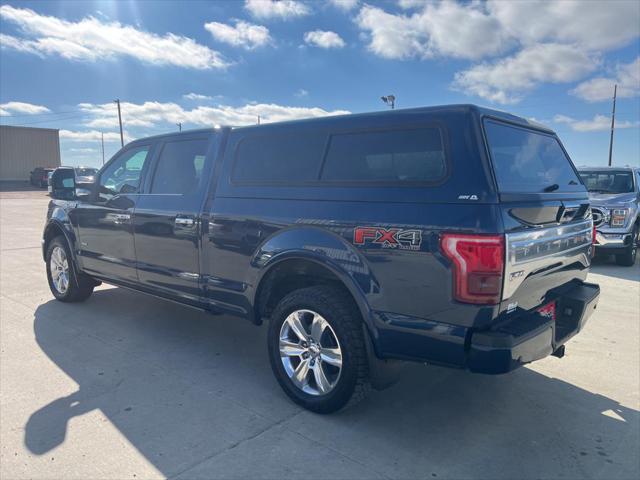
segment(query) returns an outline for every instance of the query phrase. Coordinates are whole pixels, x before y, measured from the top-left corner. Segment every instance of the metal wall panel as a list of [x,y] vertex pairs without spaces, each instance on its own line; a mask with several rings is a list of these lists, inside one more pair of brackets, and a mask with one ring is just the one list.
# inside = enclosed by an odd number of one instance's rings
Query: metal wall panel
[[59,133],[58,129],[31,128],[0,125],[0,180],[28,180],[31,171],[36,167],[55,167],[60,166],[60,154]]

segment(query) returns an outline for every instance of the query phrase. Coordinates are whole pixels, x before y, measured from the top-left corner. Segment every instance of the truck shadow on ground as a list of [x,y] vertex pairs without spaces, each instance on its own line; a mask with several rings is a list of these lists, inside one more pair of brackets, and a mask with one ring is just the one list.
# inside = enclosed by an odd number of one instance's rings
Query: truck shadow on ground
[[[640,422],[639,412],[608,398],[525,368],[507,376],[490,377],[442,368],[408,365],[404,380],[389,390],[374,392],[362,405],[329,417],[307,413],[288,401],[271,375],[265,347],[265,329],[228,317],[214,317],[152,298],[115,288],[97,291],[87,303],[73,305],[50,301],[36,308],[34,323],[35,337],[40,347],[57,366],[79,385],[77,392],[49,403],[30,415],[25,428],[25,443],[30,452],[40,456],[64,444],[70,419],[98,409],[164,476],[189,475],[204,459],[213,464],[223,455],[252,453],[242,450],[242,442],[255,442],[271,428],[285,429],[320,448],[326,447],[370,468],[371,472],[392,477],[499,477],[510,478],[595,475],[606,468],[620,468],[633,475]],[[280,464],[264,465],[253,476],[297,476],[290,459],[286,470],[276,471]],[[505,462],[496,471],[495,462]],[[268,447],[277,451],[276,441]]]

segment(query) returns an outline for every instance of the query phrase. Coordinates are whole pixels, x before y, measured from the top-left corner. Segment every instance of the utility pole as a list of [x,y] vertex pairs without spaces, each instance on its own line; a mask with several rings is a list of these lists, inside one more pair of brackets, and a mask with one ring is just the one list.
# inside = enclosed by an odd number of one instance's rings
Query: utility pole
[[104,134],[105,133],[101,132],[101,136],[102,154],[102,164],[103,166],[105,162],[104,149]]
[[182,124],[183,123],[179,122],[176,124],[179,128],[180,133],[182,130]]
[[122,123],[121,114],[120,100],[118,99],[117,99],[113,101],[117,104],[118,114],[119,123],[121,142],[121,146],[123,147],[124,146],[123,133]]
[[612,167],[612,149],[614,133],[615,121],[616,95],[617,97],[617,84],[614,85],[613,107],[612,111],[611,130],[610,141],[609,152],[608,165]]

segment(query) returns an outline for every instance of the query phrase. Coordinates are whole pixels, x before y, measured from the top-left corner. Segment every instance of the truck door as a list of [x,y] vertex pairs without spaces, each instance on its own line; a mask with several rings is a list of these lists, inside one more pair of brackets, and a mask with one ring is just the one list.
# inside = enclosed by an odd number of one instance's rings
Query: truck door
[[170,137],[159,146],[159,152],[150,172],[150,180],[136,207],[134,222],[134,232],[138,277],[143,287],[147,287],[163,295],[168,295],[185,302],[196,303],[200,302],[200,269],[199,262],[201,213],[210,181],[212,157],[208,152],[215,136],[208,133]]
[[87,201],[80,201],[76,209],[80,244],[79,256],[84,270],[91,274],[106,278],[128,282],[137,282],[132,220],[142,178],[151,157],[152,143],[147,144],[136,144],[121,151],[102,171],[96,185],[97,192]]

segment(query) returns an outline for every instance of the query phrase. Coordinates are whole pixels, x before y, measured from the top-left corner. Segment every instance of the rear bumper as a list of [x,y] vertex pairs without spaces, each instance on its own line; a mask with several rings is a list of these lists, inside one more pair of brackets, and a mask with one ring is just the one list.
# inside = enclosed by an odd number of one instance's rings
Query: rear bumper
[[580,331],[596,308],[600,292],[599,285],[583,283],[556,299],[556,320],[552,321],[536,312],[529,312],[487,331],[475,332],[471,335],[470,345],[467,358],[467,367],[473,372],[493,374],[506,373],[528,363],[545,357],[559,350],[564,343]]

